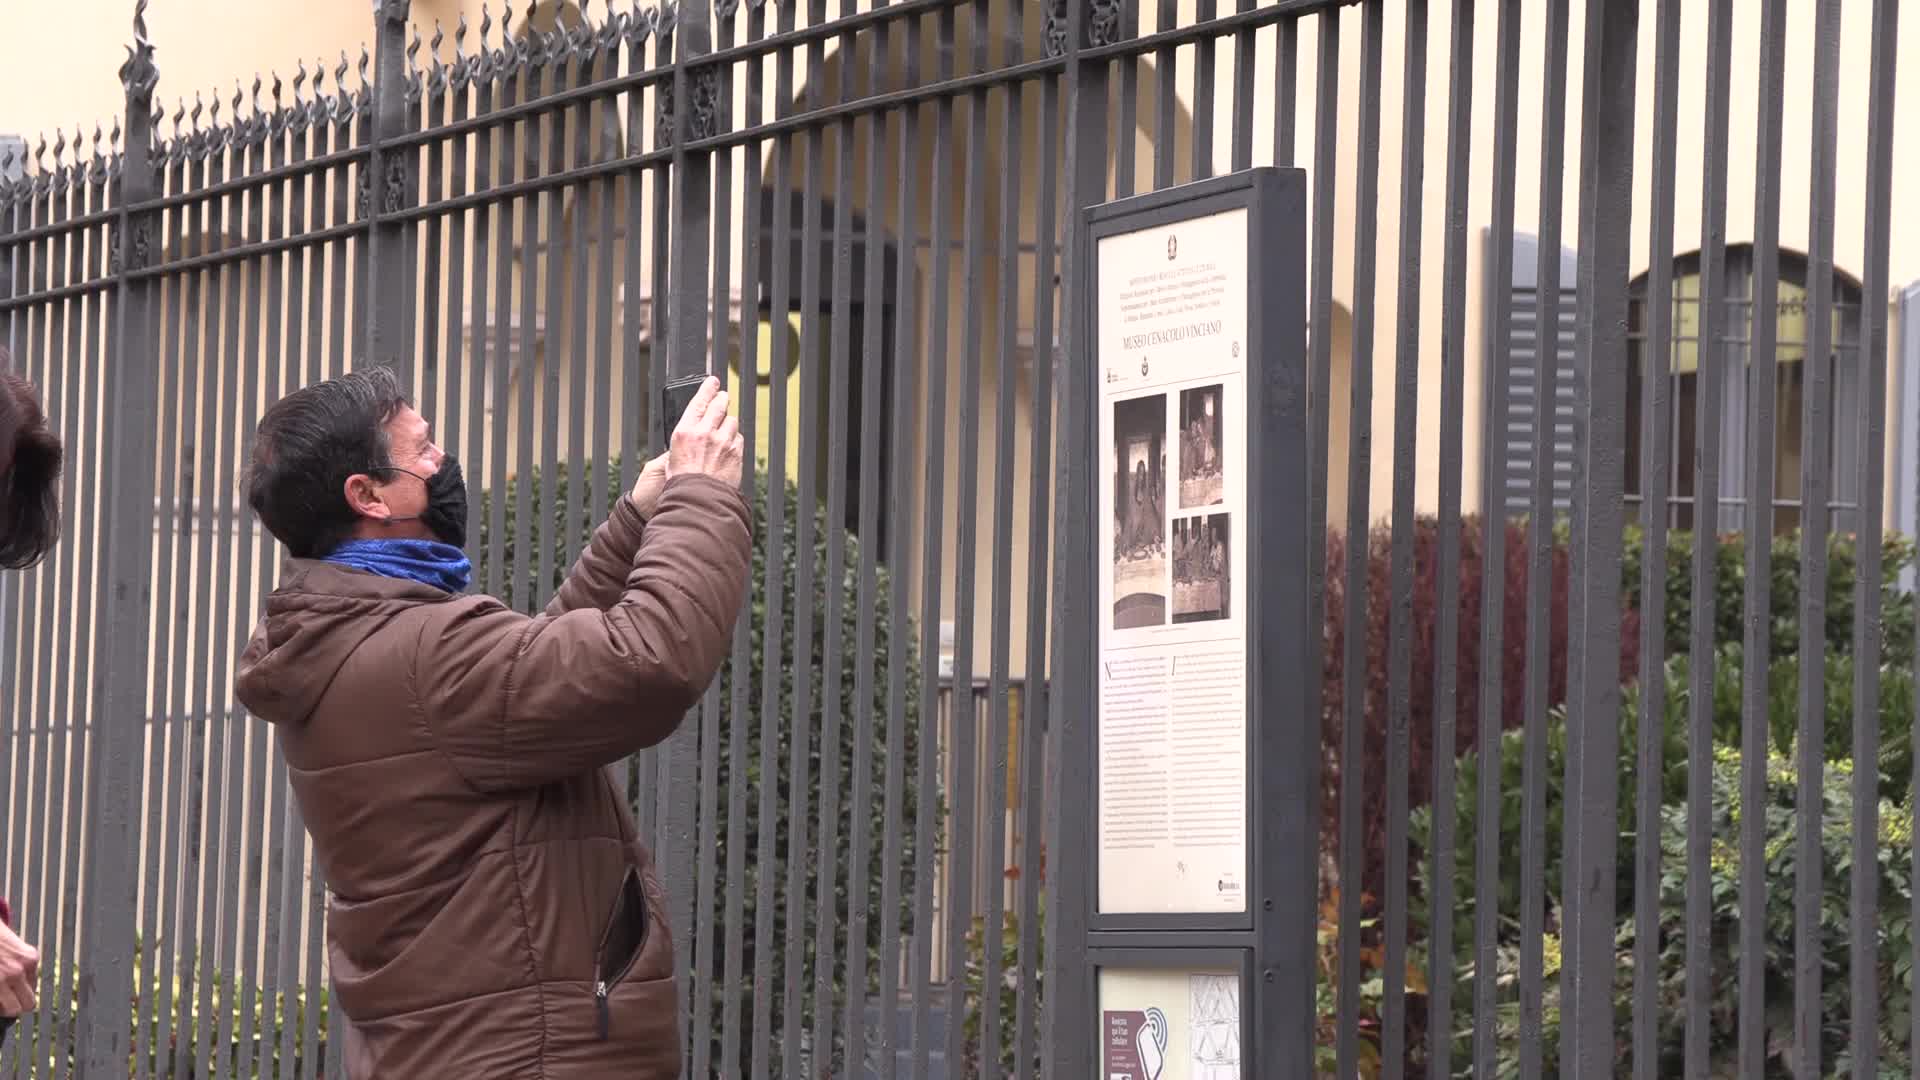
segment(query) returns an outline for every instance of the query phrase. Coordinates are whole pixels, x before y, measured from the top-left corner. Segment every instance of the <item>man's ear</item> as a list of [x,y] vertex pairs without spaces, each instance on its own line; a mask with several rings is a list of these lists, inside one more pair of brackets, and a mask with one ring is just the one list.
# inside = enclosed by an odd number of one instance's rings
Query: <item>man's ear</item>
[[367,474],[354,474],[347,479],[344,486],[344,493],[348,506],[359,516],[385,522],[393,513],[379,493],[379,485]]

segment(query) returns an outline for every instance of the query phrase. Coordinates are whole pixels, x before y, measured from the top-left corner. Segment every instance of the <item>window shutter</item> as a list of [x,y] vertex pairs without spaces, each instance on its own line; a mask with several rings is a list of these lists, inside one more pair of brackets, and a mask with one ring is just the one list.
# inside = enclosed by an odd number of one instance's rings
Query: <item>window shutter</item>
[[[1553,506],[1564,511],[1571,507],[1575,460],[1574,427],[1576,392],[1575,345],[1577,268],[1574,250],[1562,247],[1556,326],[1549,331],[1540,326],[1539,243],[1535,236],[1514,234],[1512,272],[1508,285],[1511,307],[1510,327],[1502,340],[1492,321],[1492,305],[1486,305],[1486,339],[1494,344],[1490,359],[1501,366],[1497,400],[1488,400],[1487,452],[1498,456],[1492,465],[1503,511],[1510,515],[1528,514],[1532,506],[1536,433],[1544,426],[1548,434]],[[1537,398],[1537,374],[1541,363],[1552,363],[1557,368],[1551,408],[1544,408]]]

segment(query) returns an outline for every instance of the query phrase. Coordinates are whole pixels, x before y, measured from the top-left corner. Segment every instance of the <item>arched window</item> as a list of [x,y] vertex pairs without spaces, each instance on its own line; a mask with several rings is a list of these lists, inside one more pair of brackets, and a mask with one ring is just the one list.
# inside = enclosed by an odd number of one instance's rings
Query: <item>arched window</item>
[[[1788,533],[1801,526],[1802,459],[1808,433],[1803,430],[1808,333],[1807,259],[1796,252],[1780,252],[1778,297],[1773,314],[1776,329],[1774,393],[1773,460],[1776,533]],[[1753,250],[1746,244],[1727,248],[1725,274],[1725,346],[1721,368],[1719,523],[1722,530],[1740,529],[1747,494],[1753,486],[1747,463],[1748,417],[1753,393],[1761,390],[1751,380],[1754,307]],[[1699,442],[1698,415],[1702,321],[1700,289],[1701,256],[1698,252],[1677,258],[1674,264],[1670,444],[1668,459],[1669,526],[1684,529],[1693,528]],[[1829,494],[1836,530],[1852,531],[1859,492],[1859,416],[1864,405],[1860,366],[1862,292],[1858,283],[1839,271],[1834,272],[1831,347],[1826,357],[1833,395],[1829,427],[1818,436],[1829,440],[1831,466]],[[1648,280],[1644,274],[1630,285],[1627,489],[1636,501],[1645,489],[1646,454],[1642,442],[1645,388]]]

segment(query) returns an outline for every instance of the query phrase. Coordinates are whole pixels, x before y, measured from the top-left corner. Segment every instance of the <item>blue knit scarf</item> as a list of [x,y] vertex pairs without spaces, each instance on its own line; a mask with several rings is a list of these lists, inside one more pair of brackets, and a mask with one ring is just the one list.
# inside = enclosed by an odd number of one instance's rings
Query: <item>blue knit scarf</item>
[[435,541],[415,539],[367,539],[346,541],[323,560],[386,577],[413,581],[452,593],[464,593],[471,581],[473,565],[461,549]]

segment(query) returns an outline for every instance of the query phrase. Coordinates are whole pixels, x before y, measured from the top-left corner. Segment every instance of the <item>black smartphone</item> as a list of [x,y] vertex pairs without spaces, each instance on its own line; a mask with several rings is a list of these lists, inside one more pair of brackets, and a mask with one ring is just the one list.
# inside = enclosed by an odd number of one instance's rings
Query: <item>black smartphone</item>
[[663,389],[657,425],[658,446],[662,452],[671,447],[671,436],[695,396],[708,377],[705,373],[669,381]]

